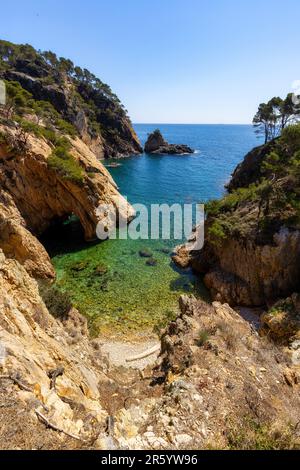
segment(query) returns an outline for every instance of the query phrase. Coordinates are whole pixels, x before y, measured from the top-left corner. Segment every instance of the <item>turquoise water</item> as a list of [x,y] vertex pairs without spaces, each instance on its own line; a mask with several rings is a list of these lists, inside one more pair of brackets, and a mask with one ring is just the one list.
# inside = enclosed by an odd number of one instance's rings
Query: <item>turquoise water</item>
[[[133,334],[146,334],[161,327],[174,316],[179,295],[183,293],[193,293],[198,296],[209,298],[200,278],[195,277],[191,271],[178,270],[171,261],[170,255],[173,248],[179,242],[175,240],[111,240],[90,245],[83,241],[80,227],[74,223],[63,227],[64,237],[61,233],[51,235],[51,242],[45,242],[50,253],[57,272],[57,285],[63,290],[70,292],[74,303],[90,320],[91,327],[98,333],[119,336]],[[147,138],[148,133],[158,127],[169,142],[187,144],[196,150],[195,154],[180,156],[160,156],[142,155],[120,160],[121,165],[115,168],[108,168],[122,192],[132,204],[141,203],[148,205],[152,203],[196,203],[219,197],[224,193],[224,184],[228,181],[233,170],[247,152],[259,143],[251,126],[197,125],[140,125],[134,125],[142,144]],[[149,266],[146,259],[139,255],[140,250],[150,250],[155,261],[154,266]]]

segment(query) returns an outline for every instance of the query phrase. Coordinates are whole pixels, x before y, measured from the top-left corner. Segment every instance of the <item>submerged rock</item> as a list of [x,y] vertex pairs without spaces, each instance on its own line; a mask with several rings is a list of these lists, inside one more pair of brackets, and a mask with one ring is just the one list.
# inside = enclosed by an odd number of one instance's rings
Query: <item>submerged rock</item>
[[140,250],[139,253],[140,257],[147,258],[152,258],[153,256],[152,252],[150,250],[146,249],[144,250]]
[[151,133],[148,137],[144,150],[146,153],[155,154],[190,154],[195,152],[189,146],[182,144],[169,144],[163,137],[160,131],[158,129]]
[[98,264],[95,268],[94,271],[94,275],[97,276],[101,276],[107,273],[108,270],[106,266],[102,264]]
[[156,266],[158,262],[157,261],[155,258],[150,258],[146,261],[146,265],[149,266]]
[[80,261],[82,262],[78,262],[72,265],[71,268],[72,271],[78,272],[82,271],[86,269],[88,265],[88,262],[86,261]]
[[172,251],[168,248],[163,247],[163,248],[158,249],[157,251],[162,253],[165,254],[169,255],[171,252]]

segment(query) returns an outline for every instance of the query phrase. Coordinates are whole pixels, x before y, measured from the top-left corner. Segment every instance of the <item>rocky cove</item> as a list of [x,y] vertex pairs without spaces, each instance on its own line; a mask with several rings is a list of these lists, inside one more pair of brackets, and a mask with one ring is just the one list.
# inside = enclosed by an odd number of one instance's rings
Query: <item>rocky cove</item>
[[[299,448],[299,264],[298,176],[299,125],[284,133],[278,141],[251,151],[235,171],[225,194],[222,175],[225,167],[228,177],[255,141],[250,129],[242,126],[206,128],[176,128],[178,142],[186,142],[200,152],[184,157],[186,175],[183,179],[182,159],[140,154],[142,147],[128,117],[108,87],[96,78],[48,54],[1,41],[2,60],[0,74],[5,81],[10,99],[9,104],[1,110],[0,137],[0,342],[1,348],[0,365],[1,429],[0,448],[7,448],[8,435],[13,448],[76,449],[240,449]],[[206,240],[202,251],[190,252],[188,244],[180,245],[171,261],[171,254],[180,240],[129,241],[111,240],[95,243],[97,223],[102,219],[97,209],[101,203],[122,207],[122,216],[130,221],[134,216],[131,204],[139,197],[142,203],[207,200]],[[240,306],[261,307],[264,312],[256,329],[238,313]],[[133,345],[133,349],[117,350],[128,356],[120,363],[113,361],[106,346],[114,339]],[[120,155],[129,157],[109,173],[104,164]],[[148,348],[158,353],[147,362],[139,362]],[[138,131],[142,144],[151,130],[141,126]],[[270,145],[276,146],[277,162],[270,161]],[[211,156],[212,134],[215,142]]]

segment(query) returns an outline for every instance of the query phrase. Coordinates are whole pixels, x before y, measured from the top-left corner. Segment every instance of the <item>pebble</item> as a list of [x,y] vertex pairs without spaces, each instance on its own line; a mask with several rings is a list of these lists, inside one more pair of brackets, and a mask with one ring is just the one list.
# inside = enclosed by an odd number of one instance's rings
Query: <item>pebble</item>
[[198,394],[194,394],[193,397],[194,400],[199,402],[202,403],[203,403],[204,399],[202,398],[204,397]]
[[175,438],[175,442],[177,446],[186,446],[190,444],[193,438],[187,434],[178,434]]
[[149,431],[145,433],[144,432],[144,437],[149,438],[155,437],[155,435],[153,431]]

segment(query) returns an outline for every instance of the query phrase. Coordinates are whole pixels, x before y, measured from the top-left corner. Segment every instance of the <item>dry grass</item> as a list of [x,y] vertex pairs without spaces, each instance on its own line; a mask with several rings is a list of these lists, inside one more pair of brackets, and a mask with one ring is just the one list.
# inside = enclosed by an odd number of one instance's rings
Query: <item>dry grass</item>
[[300,449],[300,442],[297,440],[296,429],[288,424],[277,424],[272,427],[267,423],[263,423],[258,420],[251,417],[247,416],[238,424],[232,425],[227,433],[228,448],[232,450],[293,450]]
[[220,333],[225,342],[226,345],[229,350],[234,351],[236,350],[238,340],[239,340],[238,334],[233,328],[230,324],[223,320],[217,323],[217,326]]

